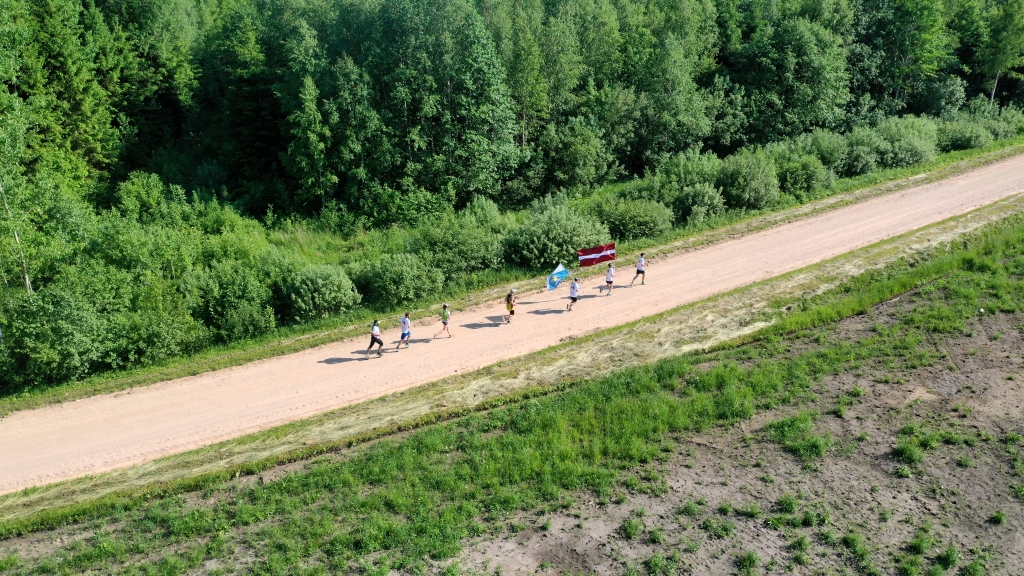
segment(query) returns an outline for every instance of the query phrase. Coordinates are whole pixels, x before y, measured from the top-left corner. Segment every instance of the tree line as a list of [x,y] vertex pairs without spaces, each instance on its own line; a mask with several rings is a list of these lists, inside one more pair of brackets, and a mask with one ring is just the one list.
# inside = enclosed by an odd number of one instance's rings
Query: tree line
[[942,114],[981,92],[1004,103],[1023,98],[1019,73],[1024,51],[1024,0],[281,0],[174,0],[3,0],[2,73],[5,125],[26,140],[14,157],[30,180],[51,172],[101,207],[110,206],[114,186],[135,169],[159,174],[167,183],[218,194],[256,216],[273,210],[314,214],[328,207],[373,225],[416,222],[427,215],[465,206],[475,196],[489,197],[504,208],[519,207],[556,190],[583,188],[647,173],[663,158],[695,146],[725,155],[745,146],[766,144],[819,128],[842,132],[896,114]]

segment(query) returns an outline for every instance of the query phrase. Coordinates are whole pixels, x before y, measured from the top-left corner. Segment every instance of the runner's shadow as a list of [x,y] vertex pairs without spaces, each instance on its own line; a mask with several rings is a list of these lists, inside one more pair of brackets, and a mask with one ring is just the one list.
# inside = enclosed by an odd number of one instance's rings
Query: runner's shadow
[[568,311],[560,308],[559,310],[553,309],[546,309],[544,310],[538,310],[527,312],[530,314],[539,315],[543,315],[560,314]]
[[504,316],[491,316],[485,318],[491,322],[489,323],[473,323],[460,325],[461,328],[476,329],[491,327],[500,327],[504,322]]
[[[357,358],[329,358],[322,360],[318,361],[318,363],[322,363],[330,365],[340,364],[365,359],[361,356]],[[365,354],[365,351],[360,351],[359,354]]]
[[422,339],[410,339],[409,342],[412,343],[428,343],[432,342],[433,339],[424,338]]

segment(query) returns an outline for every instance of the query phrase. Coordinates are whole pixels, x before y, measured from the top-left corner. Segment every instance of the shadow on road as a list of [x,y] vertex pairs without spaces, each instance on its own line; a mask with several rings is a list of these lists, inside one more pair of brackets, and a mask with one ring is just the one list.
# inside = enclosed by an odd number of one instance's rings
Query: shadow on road
[[[330,365],[340,364],[349,362],[354,361],[362,360],[363,356],[355,358],[329,358],[322,360],[318,361],[318,363],[322,363]],[[366,352],[360,352],[360,354],[364,354]]]
[[491,322],[485,323],[472,323],[460,325],[461,328],[474,329],[493,327],[498,327],[504,324],[504,316],[490,316],[485,318]]

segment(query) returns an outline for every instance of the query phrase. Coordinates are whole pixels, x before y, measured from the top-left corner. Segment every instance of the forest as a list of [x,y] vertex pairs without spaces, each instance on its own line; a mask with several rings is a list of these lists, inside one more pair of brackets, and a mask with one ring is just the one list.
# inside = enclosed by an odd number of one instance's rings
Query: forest
[[727,213],[762,210],[827,194],[838,179],[930,161],[939,153],[983,147],[1024,133],[1024,0],[0,0],[0,280],[0,394],[81,379],[90,375],[142,366],[364,309],[383,313],[573,260],[575,249],[614,239],[658,238],[681,226],[699,226]]

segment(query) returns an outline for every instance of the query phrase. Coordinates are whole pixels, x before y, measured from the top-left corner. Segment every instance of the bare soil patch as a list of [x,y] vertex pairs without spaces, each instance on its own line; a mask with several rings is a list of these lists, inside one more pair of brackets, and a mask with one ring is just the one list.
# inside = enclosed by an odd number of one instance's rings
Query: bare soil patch
[[[863,564],[841,538],[851,532],[862,536],[868,560],[884,574],[894,574],[913,548],[915,537],[926,531],[923,561],[919,573],[940,562],[939,555],[953,545],[960,558],[950,574],[975,561],[985,565],[987,574],[1019,574],[1024,558],[1024,504],[1010,486],[1022,485],[1014,434],[1024,433],[1024,360],[1023,315],[989,315],[972,324],[970,336],[935,339],[934,350],[948,356],[930,367],[901,371],[882,365],[866,365],[857,372],[830,377],[815,387],[816,398],[800,407],[764,412],[732,429],[717,429],[682,440],[637,490],[620,495],[620,501],[597,502],[589,495],[570,508],[520,517],[509,522],[510,530],[478,539],[458,559],[470,573],[603,574],[644,573],[737,574],[740,556],[752,552],[758,558],[758,574],[864,574]],[[765,425],[808,408],[819,413],[816,430],[833,436],[834,445],[824,458],[807,464],[766,439]],[[910,468],[910,477],[900,477],[893,451],[908,424],[952,433],[967,441],[941,444],[925,452],[923,462]],[[907,308],[909,297],[902,297],[865,314],[842,321],[833,336],[856,341]],[[834,412],[840,399],[857,389],[863,392],[839,417]],[[731,534],[717,539],[711,530],[722,523],[732,524]],[[622,530],[628,520],[643,526],[631,540]],[[778,518],[799,517],[799,524],[778,526]],[[779,508],[784,497],[793,497],[793,510]],[[732,505],[729,514],[717,510],[722,502]],[[1006,518],[1001,525],[992,519],[999,512]]]

